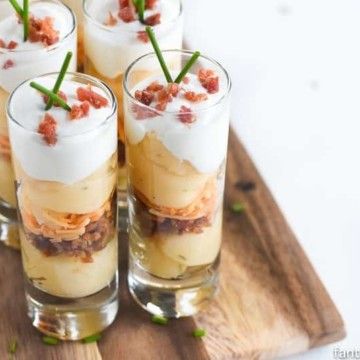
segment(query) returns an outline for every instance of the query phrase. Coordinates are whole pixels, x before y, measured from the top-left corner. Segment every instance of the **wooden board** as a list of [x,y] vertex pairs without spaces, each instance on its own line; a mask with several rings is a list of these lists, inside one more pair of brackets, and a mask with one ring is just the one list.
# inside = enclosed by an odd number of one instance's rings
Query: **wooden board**
[[[345,336],[344,324],[337,310],[286,222],[279,209],[243,147],[232,131],[230,137],[226,192],[225,198],[224,239],[222,251],[221,280],[220,293],[208,309],[195,317],[172,321],[165,327],[152,324],[149,315],[138,307],[131,299],[126,287],[126,234],[120,234],[121,250],[121,281],[120,312],[114,324],[106,331],[98,344],[64,343],[55,347],[43,346],[40,336],[27,319],[22,286],[20,256],[14,250],[0,248],[0,359],[6,359],[8,342],[16,338],[19,344],[15,359],[77,359],[81,360],[106,359],[155,360],[170,359],[266,359],[299,352],[339,340]],[[202,340],[193,339],[190,332],[197,327],[204,327],[209,334]],[[240,214],[234,214],[229,209],[234,200],[245,203],[246,211]]]

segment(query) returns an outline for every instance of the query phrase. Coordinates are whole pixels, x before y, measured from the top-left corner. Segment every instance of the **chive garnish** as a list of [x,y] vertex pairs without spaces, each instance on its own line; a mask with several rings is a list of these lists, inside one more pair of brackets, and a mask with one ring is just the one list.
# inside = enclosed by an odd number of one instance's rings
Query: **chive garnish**
[[21,18],[23,23],[24,35],[24,41],[26,41],[28,37],[29,33],[29,0],[24,0],[23,3],[23,8],[21,8],[21,7],[16,0],[9,0],[10,3],[16,12]]
[[168,323],[168,319],[165,317],[161,315],[153,315],[151,319],[153,323],[160,325],[166,325]]
[[166,64],[156,39],[153,31],[151,27],[147,25],[146,30],[146,31],[148,35],[155,52],[158,59],[161,67],[164,73],[166,79],[168,83],[173,83],[172,78]]
[[[55,84],[52,92],[56,95],[57,95],[60,89],[62,82],[63,81],[70,63],[73,54],[71,53],[73,52],[68,52],[63,63],[59,74]],[[45,110],[49,110],[53,105],[53,100],[50,96],[49,99],[45,108]]]
[[196,51],[185,65],[184,67],[178,76],[175,81],[175,83],[180,84],[180,83],[186,75],[195,62],[196,62],[200,55],[200,51]]
[[60,106],[64,109],[68,111],[72,110],[71,109],[69,105],[62,99],[51,91],[39,84],[35,82],[30,82],[30,86],[37,90],[45,95],[47,95],[52,101]]
[[97,334],[95,334],[87,337],[83,339],[82,338],[82,343],[86,344],[87,343],[97,342],[97,341],[101,339],[101,334],[99,333]]
[[143,23],[144,23],[144,19],[145,5],[145,0],[134,0],[134,4],[138,13],[140,22]]
[[42,340],[44,344],[49,345],[57,345],[59,343],[59,339],[53,337],[47,336],[43,336]]
[[237,213],[242,213],[245,209],[245,205],[243,203],[239,202],[236,202],[232,204],[231,207],[232,212]]
[[197,338],[201,338],[205,336],[206,335],[206,331],[204,329],[200,328],[197,329],[192,332],[193,337]]
[[10,341],[8,345],[8,353],[11,354],[15,354],[18,346],[17,340],[15,339],[14,339]]

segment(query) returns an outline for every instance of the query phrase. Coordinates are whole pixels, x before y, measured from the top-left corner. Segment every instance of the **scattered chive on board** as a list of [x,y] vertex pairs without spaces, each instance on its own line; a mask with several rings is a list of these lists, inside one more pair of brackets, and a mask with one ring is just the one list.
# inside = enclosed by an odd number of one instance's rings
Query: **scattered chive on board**
[[43,336],[42,339],[43,343],[47,345],[57,345],[60,341],[59,339],[49,336]]
[[23,0],[23,8],[21,8],[21,7],[17,1],[18,0],[9,0],[10,3],[18,15],[22,20],[23,23],[24,35],[23,37],[24,41],[27,41],[29,33],[29,0]]
[[232,212],[237,213],[242,213],[245,209],[245,205],[243,203],[239,202],[236,202],[232,204],[231,207]]
[[[64,79],[72,57],[72,52],[68,52],[65,58],[63,63],[59,74],[53,89],[52,92],[56,95],[57,95],[60,89],[62,83]],[[54,102],[53,100],[50,96],[49,99],[45,108],[45,110],[48,110],[53,106]]]
[[102,336],[99,332],[98,334],[95,334],[87,337],[83,339],[82,338],[82,343],[84,343],[84,344],[96,342],[100,340]]
[[8,353],[11,354],[15,354],[18,346],[17,340],[15,339],[14,339],[10,341],[8,345]]
[[197,338],[201,338],[205,336],[206,336],[206,331],[204,329],[200,328],[196,329],[192,332],[193,337]]
[[151,319],[153,323],[160,325],[166,325],[168,323],[168,319],[165,317],[161,315],[153,315]]

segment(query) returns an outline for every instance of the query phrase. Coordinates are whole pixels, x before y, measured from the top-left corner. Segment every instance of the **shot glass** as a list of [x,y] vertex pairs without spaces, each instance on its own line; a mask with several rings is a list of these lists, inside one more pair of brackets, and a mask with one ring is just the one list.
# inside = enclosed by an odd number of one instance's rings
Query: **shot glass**
[[[85,17],[84,23],[85,73],[95,76],[108,84],[117,96],[119,107],[118,117],[119,121],[119,179],[118,183],[120,206],[126,206],[126,182],[125,149],[124,119],[123,110],[123,91],[122,86],[123,76],[127,67],[137,58],[153,50],[145,32],[145,25],[140,23],[136,16],[133,21],[125,22],[118,17],[121,10],[118,5],[127,1],[113,0],[84,0],[83,4]],[[160,45],[164,49],[182,48],[183,24],[183,17],[181,0],[159,0],[152,1],[155,5],[154,9],[145,11],[145,17],[160,13],[160,24],[153,27]],[[146,78],[150,69],[144,63],[144,68],[140,69],[138,73],[139,79]],[[127,5],[131,6],[133,0],[129,0]],[[113,18],[108,19],[110,11]]]
[[[64,340],[77,340],[102,331],[114,320],[118,307],[118,283],[117,276],[118,260],[116,192],[117,172],[117,102],[111,91],[106,85],[92,77],[77,73],[68,73],[60,89],[70,105],[76,106],[70,113],[59,107],[53,107],[46,112],[43,96],[29,85],[30,79],[18,86],[11,95],[7,107],[9,129],[16,183],[16,192],[19,213],[21,245],[28,313],[33,325],[44,333]],[[58,73],[51,73],[32,80],[49,89],[54,85]],[[103,107],[92,106],[91,99],[100,96]],[[82,102],[84,108],[79,105],[80,95],[90,93],[88,101]]]
[[[58,0],[32,0],[30,4],[30,13],[43,17],[48,16],[58,19],[53,23],[56,30],[58,26],[62,26],[58,41],[51,45],[47,46],[37,42],[31,43],[29,41],[23,42],[22,38],[18,39],[21,33],[21,28],[14,31],[14,27],[21,26],[9,1],[0,1],[0,37],[4,47],[0,47],[0,242],[18,248],[19,244],[19,238],[17,224],[14,178],[11,161],[11,154],[6,117],[6,103],[11,92],[21,83],[28,78],[60,69],[63,59],[68,51],[75,53],[69,68],[73,72],[76,67],[76,22],[72,11]],[[14,48],[8,45],[15,40],[17,44]],[[11,31],[9,33],[9,26],[13,26]]]
[[[195,314],[211,300],[217,289],[219,260],[222,235],[223,197],[229,122],[229,109],[231,82],[226,71],[219,63],[202,55],[180,84],[167,84],[155,54],[151,53],[134,61],[125,74],[124,89],[124,103],[129,202],[129,265],[128,282],[130,291],[136,301],[145,309],[151,313],[168,317],[181,317]],[[166,64],[185,64],[193,53],[180,50],[163,51]],[[148,77],[139,81],[137,74],[145,65],[158,68]],[[179,72],[179,67],[169,65],[173,80]]]

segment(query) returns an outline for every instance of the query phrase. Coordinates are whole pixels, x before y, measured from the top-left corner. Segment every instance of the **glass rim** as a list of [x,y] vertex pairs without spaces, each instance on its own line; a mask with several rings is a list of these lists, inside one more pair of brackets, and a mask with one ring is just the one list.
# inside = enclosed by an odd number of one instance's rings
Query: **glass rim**
[[[92,76],[83,73],[75,72],[67,72],[64,80],[70,76],[81,78],[87,80],[91,82],[103,90],[106,94],[111,102],[111,113],[99,124],[94,128],[72,135],[64,135],[57,137],[60,139],[69,139],[74,138],[85,135],[97,130],[102,127],[108,124],[113,117],[117,112],[117,100],[114,94],[108,85],[104,82]],[[25,130],[26,132],[31,133],[37,136],[41,136],[37,131],[27,128],[21,124],[16,120],[12,114],[10,109],[10,105],[14,95],[19,88],[23,86],[27,83],[31,81],[36,79],[43,78],[51,76],[57,76],[60,72],[50,72],[24,81],[15,88],[11,93],[8,99],[6,106],[6,114],[9,120],[17,126]],[[45,114],[45,107],[44,112]]]
[[[83,13],[85,18],[89,20],[95,25],[105,31],[109,33],[117,34],[120,33],[136,34],[140,31],[138,30],[123,29],[115,27],[110,27],[103,24],[98,21],[89,13],[87,8],[86,7],[88,3],[91,0],[80,0],[78,1],[82,1],[82,7]],[[173,20],[167,22],[161,23],[152,27],[154,31],[170,24],[175,24],[183,14],[183,7],[182,0],[178,0],[180,5],[179,13],[177,15]]]
[[59,0],[32,0],[33,3],[40,2],[46,2],[55,3],[67,9],[69,12],[72,18],[72,27],[68,33],[60,40],[58,42],[46,47],[38,49],[8,49],[0,48],[0,54],[16,54],[37,52],[40,50],[46,50],[47,52],[52,51],[58,48],[74,34],[77,28],[77,20],[75,15],[72,9],[66,4]]
[[[170,115],[177,115],[179,111],[170,111],[166,110],[162,111],[158,110],[153,107],[144,104],[135,98],[134,94],[131,94],[130,90],[127,85],[127,80],[131,71],[136,64],[151,57],[156,57],[157,59],[155,52],[151,52],[141,56],[131,63],[124,74],[123,83],[123,88],[125,92],[135,103],[143,108],[151,110],[153,112],[155,111],[159,116],[167,114]],[[225,68],[217,61],[210,57],[201,54],[199,57],[200,60],[204,59],[210,62],[214,65],[221,69],[225,76],[227,82],[227,86],[226,90],[222,96],[214,103],[206,107],[201,108],[196,110],[196,114],[207,111],[217,106],[227,99],[230,94],[232,87],[232,83],[229,74]],[[194,52],[190,50],[178,49],[171,49],[167,50],[162,51],[163,54],[170,53],[178,53],[182,55],[187,55],[191,56]],[[186,112],[183,113],[186,114]]]

